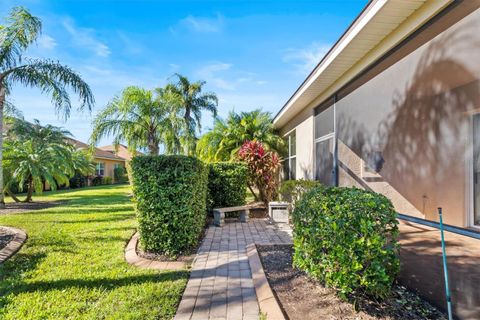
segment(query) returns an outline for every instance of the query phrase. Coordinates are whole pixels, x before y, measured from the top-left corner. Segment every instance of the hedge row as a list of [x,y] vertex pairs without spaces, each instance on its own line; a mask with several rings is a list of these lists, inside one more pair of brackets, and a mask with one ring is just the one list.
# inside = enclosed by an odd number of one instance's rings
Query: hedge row
[[222,163],[206,165],[194,157],[160,155],[162,156],[150,156],[134,157],[130,165],[135,205],[138,219],[141,245],[146,251],[175,256],[196,245],[206,221],[207,205],[207,198],[209,208],[241,205],[245,203],[247,171],[245,165],[232,163]]
[[239,163],[230,163],[222,162],[209,164],[208,193],[207,207],[210,212],[214,208],[220,208],[225,207],[240,206],[245,204],[246,196],[248,173],[247,167],[243,164]]
[[175,256],[190,248],[196,244],[204,226],[206,217],[206,205],[208,168],[199,160],[193,157],[179,156],[144,156],[133,158],[131,164],[135,205],[139,224],[140,244],[146,251],[162,253],[171,256]]
[[397,243],[398,229],[395,211],[391,202],[383,195],[354,188],[330,188],[318,187],[305,194],[297,203],[292,217],[294,225],[294,265],[329,286],[338,289],[340,294],[345,297],[351,293],[364,294],[380,298],[384,297],[389,293],[393,281],[399,270],[398,244]]

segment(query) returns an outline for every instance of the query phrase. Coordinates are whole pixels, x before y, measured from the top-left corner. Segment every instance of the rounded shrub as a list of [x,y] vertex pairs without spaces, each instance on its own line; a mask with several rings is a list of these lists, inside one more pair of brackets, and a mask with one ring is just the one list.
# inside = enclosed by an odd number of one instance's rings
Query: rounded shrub
[[208,206],[209,212],[215,208],[238,206],[244,205],[246,200],[247,183],[248,175],[248,170],[245,164],[241,163],[233,163],[222,162],[218,163],[213,163],[209,164],[208,193],[207,208]]
[[398,223],[396,217],[396,213],[390,200],[383,195],[354,188],[330,188],[318,187],[305,194],[297,203],[293,213],[294,235],[294,265],[329,286],[337,289],[342,297],[346,298],[350,294],[364,294],[378,298],[386,297],[399,270]]
[[133,158],[131,162],[131,170],[133,181],[134,200],[139,226],[140,242],[145,251],[160,253],[170,256],[175,256],[197,244],[206,220],[206,204],[208,169],[201,161],[193,157],[174,155],[169,156],[163,155],[161,156],[142,156]]

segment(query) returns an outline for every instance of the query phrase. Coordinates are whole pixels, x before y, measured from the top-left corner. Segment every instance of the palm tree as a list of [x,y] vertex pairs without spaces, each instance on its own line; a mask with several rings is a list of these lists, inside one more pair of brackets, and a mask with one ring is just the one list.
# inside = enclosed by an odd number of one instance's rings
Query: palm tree
[[206,93],[202,93],[203,86],[207,83],[203,81],[190,82],[188,78],[177,73],[173,75],[178,79],[176,83],[167,85],[165,90],[174,93],[179,97],[181,107],[183,110],[183,118],[185,122],[186,130],[183,137],[183,142],[185,153],[189,155],[195,152],[196,144],[196,132],[200,133],[201,129],[201,114],[203,110],[211,112],[216,119],[217,113],[218,99],[215,93],[208,92]]
[[[7,136],[5,140],[5,146],[4,169],[8,178],[6,181],[6,191],[11,195],[10,189],[14,184],[22,191],[25,184],[27,187],[27,196],[24,202],[30,202],[34,191],[40,194],[43,190],[44,182],[47,182],[53,190],[62,185],[68,185],[71,177],[77,172],[86,175],[90,174],[93,170],[93,166],[84,152],[78,151],[68,142],[66,138],[72,135],[68,132],[52,125],[41,126],[37,119],[33,124],[20,120],[15,120],[7,132]],[[19,201],[19,199],[13,196],[14,201]]]
[[[41,22],[38,18],[33,16],[25,9],[21,7],[15,7],[0,27],[0,132],[3,132],[3,120],[4,110],[7,105],[6,98],[12,87],[16,84],[39,88],[44,93],[50,94],[57,113],[67,119],[71,110],[71,101],[68,91],[71,90],[79,95],[80,105],[79,110],[87,109],[91,110],[94,103],[94,98],[89,86],[84,82],[80,76],[68,67],[63,65],[56,61],[41,59],[25,59],[23,55],[29,46],[34,43],[41,32]],[[3,138],[0,134],[0,207],[4,207],[3,172],[2,166],[3,150]]]
[[285,150],[285,144],[282,138],[278,135],[273,126],[271,114],[267,112],[262,112],[260,108],[250,112],[242,112],[238,114],[232,111],[226,120],[217,119],[214,124],[213,130],[204,134],[200,139],[197,146],[197,154],[199,158],[208,162],[225,161],[231,161],[236,160],[238,152],[245,141],[260,141],[268,150],[272,150],[278,153],[283,154]]
[[125,141],[132,152],[140,148],[147,148],[149,154],[154,155],[159,153],[161,144],[165,147],[166,153],[178,153],[181,148],[179,139],[183,125],[182,119],[177,116],[178,103],[177,103],[174,95],[162,89],[156,89],[153,91],[147,90],[137,87],[132,86],[124,89],[120,96],[115,97],[95,118],[93,124],[93,132],[89,141],[93,147],[102,137],[113,135],[115,144]]

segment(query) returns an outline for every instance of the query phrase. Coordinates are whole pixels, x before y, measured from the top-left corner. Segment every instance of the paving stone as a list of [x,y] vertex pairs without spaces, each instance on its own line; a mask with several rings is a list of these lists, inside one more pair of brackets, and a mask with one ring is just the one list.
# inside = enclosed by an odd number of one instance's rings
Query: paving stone
[[267,244],[280,243],[291,243],[291,234],[264,221],[251,219],[248,223],[226,223],[221,227],[211,227],[207,230],[206,235],[193,262],[191,274],[176,315],[174,319],[179,320],[187,319],[192,320],[198,319],[251,320],[259,318],[259,307],[250,269],[246,246],[253,243],[263,243]]

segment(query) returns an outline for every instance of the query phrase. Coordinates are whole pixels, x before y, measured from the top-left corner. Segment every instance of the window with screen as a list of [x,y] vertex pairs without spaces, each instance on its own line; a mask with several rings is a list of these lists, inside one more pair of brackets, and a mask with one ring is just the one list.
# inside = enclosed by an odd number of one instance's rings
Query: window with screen
[[284,175],[284,179],[288,180],[292,180],[296,179],[296,132],[294,131],[286,137],[286,142],[288,146],[288,155],[284,161],[283,164]]

